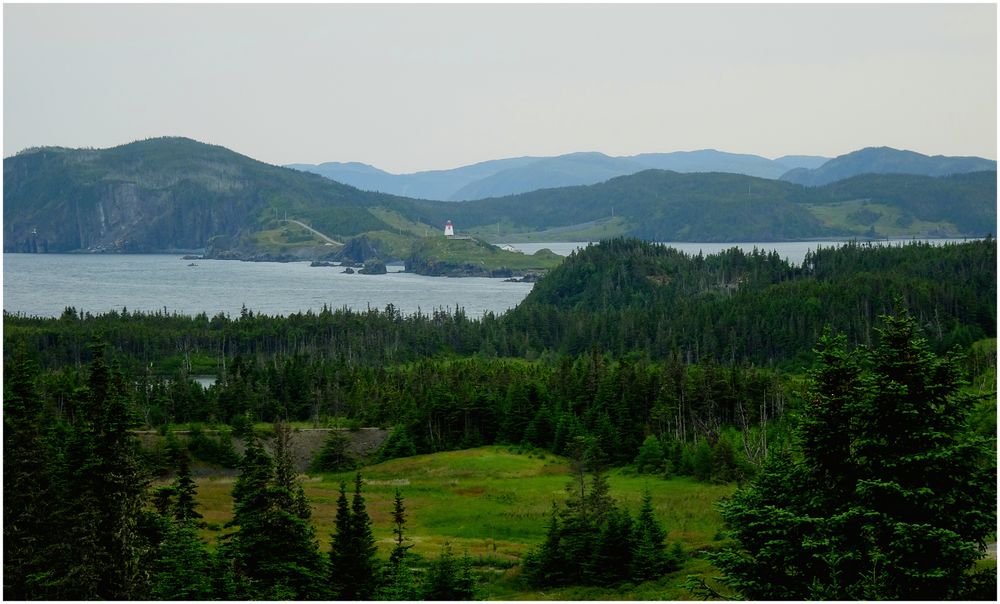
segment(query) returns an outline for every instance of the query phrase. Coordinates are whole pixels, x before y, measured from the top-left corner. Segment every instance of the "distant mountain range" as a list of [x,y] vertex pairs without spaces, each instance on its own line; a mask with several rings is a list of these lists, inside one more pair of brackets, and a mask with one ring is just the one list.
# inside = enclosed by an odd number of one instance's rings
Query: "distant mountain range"
[[407,174],[392,174],[366,164],[356,163],[290,164],[286,167],[318,174],[327,178],[363,189],[422,199],[450,201],[463,201],[511,195],[541,189],[593,184],[619,176],[633,174],[651,168],[685,173],[698,172],[727,172],[767,178],[777,178],[793,169],[818,167],[830,158],[811,156],[787,156],[773,160],[755,155],[729,153],[713,150],[701,150],[688,152],[650,153],[621,157],[611,157],[597,152],[582,152],[550,157],[522,157],[489,161],[447,170],[426,171]]
[[[643,161],[661,166],[679,162],[696,165],[701,153],[721,161],[722,153],[702,152],[611,158],[597,154],[575,154],[542,160],[523,158],[467,166],[467,185],[485,192],[492,176],[505,172],[519,173],[525,186],[538,186],[530,175],[543,172],[566,179],[587,167],[605,181],[592,184],[553,188],[459,203],[423,200],[367,191],[301,171],[265,164],[224,148],[182,138],[156,138],[104,150],[52,148],[29,149],[4,160],[3,225],[4,251],[76,251],[143,252],[205,248],[220,257],[274,256],[323,257],[340,249],[340,242],[400,259],[417,239],[439,233],[445,220],[454,220],[458,233],[506,241],[579,241],[621,235],[671,241],[765,241],[827,237],[873,237],[982,236],[996,233],[996,169],[948,176],[864,174],[813,188],[784,180],[720,172],[683,173],[655,168],[605,179],[625,162]],[[760,159],[730,155],[728,161],[745,166]],[[304,228],[303,223],[325,235],[325,239]]]
[[664,153],[650,153],[614,158],[600,153],[575,153],[551,157],[524,157],[489,161],[453,169],[400,174],[392,174],[366,164],[354,163],[292,164],[287,167],[319,174],[329,179],[363,189],[422,199],[450,201],[464,201],[511,195],[542,189],[594,184],[619,176],[634,174],[650,168],[684,173],[721,172],[784,180],[808,186],[819,186],[863,174],[907,174],[937,176],[996,169],[996,161],[975,157],[928,156],[913,152],[882,147],[862,149],[833,159],[818,156],[788,155],[773,160],[755,155],[729,153],[713,150]]

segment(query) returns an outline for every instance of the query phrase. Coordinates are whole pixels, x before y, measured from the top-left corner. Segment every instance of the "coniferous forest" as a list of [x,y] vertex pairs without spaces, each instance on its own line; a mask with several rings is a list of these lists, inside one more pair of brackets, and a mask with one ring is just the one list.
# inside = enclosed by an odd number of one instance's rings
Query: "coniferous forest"
[[[852,245],[812,251],[800,267],[761,251],[689,256],[665,246],[617,238],[576,252],[541,280],[518,307],[504,314],[471,319],[459,308],[405,316],[392,307],[361,312],[337,308],[276,318],[245,309],[237,317],[118,311],[96,315],[70,307],[58,318],[4,315],[4,596],[8,599],[233,599],[454,600],[487,597],[469,554],[448,548],[418,565],[407,520],[413,512],[405,486],[397,487],[390,515],[391,544],[375,540],[363,468],[341,482],[327,546],[321,546],[311,503],[290,452],[290,422],[384,427],[390,435],[374,454],[360,461],[332,436],[313,467],[315,472],[351,472],[360,464],[493,445],[514,446],[566,459],[565,494],[546,515],[544,534],[516,562],[516,583],[528,589],[638,584],[681,572],[696,559],[710,563],[712,570],[686,579],[692,596],[762,599],[994,599],[996,563],[982,565],[987,543],[996,539],[996,241],[989,239],[958,244]],[[721,539],[711,552],[687,551],[657,517],[652,501],[658,483],[671,480],[736,486],[719,504]],[[213,542],[204,538],[195,463],[233,472],[231,519]],[[649,488],[637,506],[622,503],[607,480],[616,471],[649,477]],[[220,437],[171,438],[172,426],[221,425]],[[140,448],[135,432],[159,431],[167,446]],[[206,373],[217,377],[206,389],[192,379]],[[255,426],[271,424],[267,448]],[[245,444],[234,451],[227,432]]]

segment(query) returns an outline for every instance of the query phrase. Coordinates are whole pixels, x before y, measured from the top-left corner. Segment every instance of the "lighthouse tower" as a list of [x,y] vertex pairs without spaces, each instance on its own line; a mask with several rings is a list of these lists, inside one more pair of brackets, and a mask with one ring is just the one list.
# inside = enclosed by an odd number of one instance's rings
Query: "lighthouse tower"
[[452,222],[448,219],[444,228],[444,232],[445,236],[454,236],[454,230]]

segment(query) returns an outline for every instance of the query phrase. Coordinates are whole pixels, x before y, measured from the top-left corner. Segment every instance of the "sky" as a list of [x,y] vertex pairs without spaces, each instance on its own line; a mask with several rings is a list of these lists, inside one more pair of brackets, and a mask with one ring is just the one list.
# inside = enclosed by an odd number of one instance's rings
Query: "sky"
[[788,154],[835,156],[869,146],[888,146],[927,154],[997,156],[997,8],[995,4],[698,4],[584,5],[166,4],[3,4],[3,149],[5,158],[29,146],[105,147],[156,136],[184,136],[223,146],[272,164],[360,161],[396,173],[450,168],[491,159],[593,150],[616,156],[712,148],[773,158]]

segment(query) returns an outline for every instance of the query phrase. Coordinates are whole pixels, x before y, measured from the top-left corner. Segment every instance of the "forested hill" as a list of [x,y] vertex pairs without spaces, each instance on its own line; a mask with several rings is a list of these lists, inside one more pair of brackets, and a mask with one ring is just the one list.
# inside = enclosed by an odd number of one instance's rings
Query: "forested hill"
[[810,186],[820,186],[862,174],[904,174],[934,176],[943,176],[980,171],[996,171],[996,161],[979,157],[929,156],[915,152],[884,147],[869,147],[834,158],[815,168],[796,168],[781,176],[782,180]]
[[549,241],[595,240],[622,235],[662,241],[767,241],[829,237],[876,237],[983,236],[996,232],[996,171],[937,178],[899,175],[870,175],[813,188],[782,181],[727,173],[680,173],[651,169],[592,185],[540,190],[525,194],[460,203],[425,201],[363,191],[315,175],[263,163],[223,148],[182,138],[156,138],[102,150],[50,148],[30,149],[4,160],[4,251],[58,252],[82,250],[132,252],[209,248],[243,257],[262,251],[278,254],[291,250],[300,257],[319,257],[336,249],[335,244],[282,221],[287,218],[306,224],[339,243],[366,233],[382,242],[396,258],[406,257],[413,242],[452,219],[460,233],[492,238]]
[[419,202],[415,207],[400,207],[401,212],[433,224],[449,218],[463,229],[482,228],[485,234],[501,226],[507,232],[549,231],[551,238],[574,229],[593,239],[621,235],[659,241],[766,241],[828,237],[902,237],[983,236],[996,233],[996,171],[939,177],[891,174],[862,176],[816,188],[786,182],[728,173],[679,173],[661,170],[648,170],[632,175],[619,177],[594,185],[546,189],[523,194],[461,203]]
[[313,175],[262,163],[219,146],[208,145],[184,138],[155,138],[103,150],[50,148],[31,149],[4,160],[4,251],[21,250],[34,239],[37,247],[53,252],[85,249],[139,252],[166,249],[202,248],[215,236],[234,237],[261,229],[267,221],[284,215],[306,221],[331,236],[348,236],[389,227],[367,210],[378,204],[378,196]]
[[647,170],[634,175],[618,177],[600,184],[541,190],[514,196],[429,207],[431,220],[439,219],[443,209],[457,225],[486,225],[504,223],[524,229],[538,229],[561,227],[602,220],[613,220],[620,233],[652,240],[674,241],[778,240],[826,236],[838,234],[824,226],[804,208],[790,201],[801,187],[778,181],[723,173],[682,174],[663,170]]
[[737,248],[705,257],[687,255],[669,247],[637,240],[617,239],[577,251],[538,283],[526,299],[503,319],[511,332],[524,334],[528,349],[550,349],[575,354],[592,347],[619,355],[642,349],[657,358],[679,353],[690,359],[706,358],[764,363],[805,362],[826,325],[858,344],[872,344],[877,316],[891,313],[901,302],[920,322],[940,352],[996,334],[996,241],[991,239],[943,246],[915,243],[899,246],[852,244],[837,248],[823,248],[808,254],[802,267],[791,266],[772,252],[743,252]]

